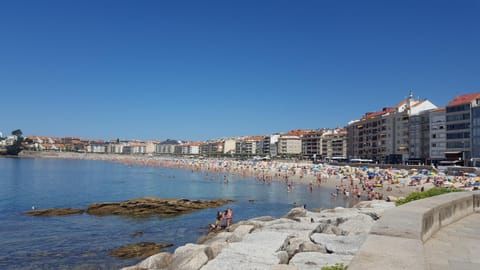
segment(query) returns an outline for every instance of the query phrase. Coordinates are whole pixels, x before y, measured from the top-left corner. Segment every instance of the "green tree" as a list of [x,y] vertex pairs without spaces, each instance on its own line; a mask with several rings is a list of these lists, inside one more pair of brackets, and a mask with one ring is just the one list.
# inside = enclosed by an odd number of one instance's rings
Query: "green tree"
[[19,137],[22,137],[23,133],[22,133],[21,129],[18,129],[13,131],[12,130],[11,135]]
[[11,145],[7,146],[7,154],[10,155],[18,155],[23,149],[22,142],[23,144],[24,139],[22,136],[23,134],[21,130],[19,129],[13,131],[10,133],[14,136],[16,136],[16,138],[15,142]]

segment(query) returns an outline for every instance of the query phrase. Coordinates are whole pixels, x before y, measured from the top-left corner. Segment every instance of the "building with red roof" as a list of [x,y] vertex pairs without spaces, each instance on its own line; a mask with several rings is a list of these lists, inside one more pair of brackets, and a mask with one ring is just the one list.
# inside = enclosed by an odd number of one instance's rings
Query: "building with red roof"
[[480,159],[480,94],[479,92],[473,93],[456,96],[446,107],[446,150],[445,154],[447,159],[452,162],[458,162],[462,165],[467,165],[476,159]]
[[[384,107],[382,110],[374,112],[368,112],[358,120],[352,121],[347,125],[347,155],[349,159],[364,159],[388,163],[407,163],[411,157],[419,157],[425,160],[430,151],[421,146],[427,145],[428,135],[428,116],[415,118],[415,126],[410,122],[410,118],[425,114],[437,107],[426,99],[421,100],[414,98],[412,91],[410,95],[393,107]],[[410,141],[413,137],[415,141]]]

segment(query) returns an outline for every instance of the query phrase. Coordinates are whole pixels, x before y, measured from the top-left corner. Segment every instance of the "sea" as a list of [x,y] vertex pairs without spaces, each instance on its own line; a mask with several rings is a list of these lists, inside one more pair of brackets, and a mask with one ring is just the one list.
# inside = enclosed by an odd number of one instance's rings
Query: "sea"
[[[290,192],[284,183],[277,180],[268,185],[251,177],[229,176],[228,185],[223,182],[223,174],[208,174],[189,170],[159,167],[134,166],[106,161],[16,158],[0,158],[0,269],[118,269],[138,263],[141,259],[120,259],[112,257],[108,253],[120,246],[142,242],[173,243],[172,247],[165,250],[171,252],[178,247],[187,243],[194,243],[203,235],[208,234],[208,224],[214,222],[216,213],[229,207],[233,209],[234,222],[260,216],[271,216],[277,218],[284,215],[295,205],[305,205],[309,209],[315,208],[320,209],[351,206],[352,202],[330,196],[332,189],[317,187],[312,191],[305,185],[296,184]],[[207,209],[171,218],[136,218],[116,216],[94,216],[86,214],[54,217],[28,216],[23,213],[32,209],[61,208],[69,207],[86,209],[89,204],[97,202],[117,202],[141,197],[181,198],[190,199],[232,199],[236,202],[214,209]]]

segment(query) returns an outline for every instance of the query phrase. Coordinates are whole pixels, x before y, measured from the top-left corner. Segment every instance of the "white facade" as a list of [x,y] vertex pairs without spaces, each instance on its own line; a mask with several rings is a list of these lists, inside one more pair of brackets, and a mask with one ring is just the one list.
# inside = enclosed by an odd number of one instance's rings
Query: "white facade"
[[121,143],[113,143],[108,145],[107,150],[108,153],[118,154],[122,154],[124,152],[123,149],[126,145],[127,144]]
[[226,154],[235,153],[236,147],[236,141],[232,139],[229,139],[224,141],[223,153]]
[[106,149],[105,144],[90,144],[85,148],[87,148],[86,151],[90,153],[105,153],[106,151]]
[[177,145],[169,144],[160,144],[156,146],[158,147],[157,148],[156,152],[162,154],[173,154],[175,150],[175,146]]
[[188,154],[197,155],[200,153],[200,149],[199,145],[192,145],[190,146],[189,147]]
[[347,158],[347,133],[345,129],[333,129],[335,130],[330,130],[325,133],[321,135],[321,155],[325,158],[330,158],[334,157],[339,158]]
[[159,143],[152,141],[150,141],[145,143],[145,153],[150,154],[151,154],[155,153],[156,145],[157,144]]
[[418,101],[413,98],[411,94],[409,99],[405,100],[404,104],[397,106],[397,112],[395,115],[396,119],[395,124],[395,143],[396,145],[394,153],[402,156],[402,160],[404,161],[408,160],[411,155],[410,148],[410,117],[419,115],[424,112],[436,109],[437,107],[429,101],[427,100]]
[[146,152],[146,145],[142,144],[134,144],[136,145],[131,145],[130,148],[130,153],[133,154],[145,154]]
[[271,157],[273,157],[277,156],[278,152],[278,142],[280,135],[278,134],[274,134],[269,136],[270,138],[270,142],[269,153]]
[[302,142],[300,137],[298,136],[280,136],[278,140],[278,154],[282,155],[283,154],[287,154],[287,155],[291,154],[294,155],[301,154],[302,152]]
[[[179,149],[178,154],[187,155],[197,155],[200,153],[200,149],[199,145],[187,144],[182,145],[178,146]],[[176,152],[177,154],[177,151]]]

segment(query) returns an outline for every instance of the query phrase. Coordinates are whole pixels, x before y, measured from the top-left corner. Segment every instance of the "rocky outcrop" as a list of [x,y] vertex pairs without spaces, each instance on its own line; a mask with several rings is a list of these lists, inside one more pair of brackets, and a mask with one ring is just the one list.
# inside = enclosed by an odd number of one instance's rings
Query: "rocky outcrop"
[[[383,211],[394,206],[395,204],[381,201],[368,202],[353,208],[338,208],[326,210],[319,212],[312,212],[302,208],[295,208],[282,218],[276,219],[269,217],[256,218],[234,224],[222,232],[209,235],[200,241],[201,245],[188,244],[178,248],[171,256],[171,262],[168,266],[140,267],[152,263],[155,257],[151,257],[136,266],[125,268],[125,270],[141,269],[180,270],[239,270],[248,269],[269,270],[273,269],[280,270],[319,269],[325,266],[332,266],[338,263],[348,265],[364,240],[375,220],[382,216]],[[160,257],[165,263],[165,254]]]
[[213,253],[211,248],[207,245],[187,244],[187,245],[180,247],[176,249],[173,255],[173,260],[171,265],[166,269],[173,270],[197,270],[206,264],[209,260],[213,259]]
[[[170,243],[166,243],[140,242],[142,243],[130,244],[126,245],[118,248],[110,252],[111,256],[125,259],[130,258],[145,258],[163,251],[161,250],[167,247],[174,246]],[[150,259],[151,262],[154,259]],[[149,264],[148,262],[144,264]]]
[[85,211],[82,209],[68,208],[59,208],[53,209],[52,207],[52,209],[32,210],[24,213],[24,214],[34,216],[62,216],[66,215],[83,214]]
[[214,208],[219,207],[225,204],[233,202],[232,200],[223,199],[213,200],[199,200],[177,199],[166,199],[151,197],[144,197],[146,198],[141,198],[129,200],[122,202],[107,202],[90,204],[86,212],[91,215],[117,215],[139,217],[159,216],[160,217],[170,217],[188,213],[198,210],[208,208]]

